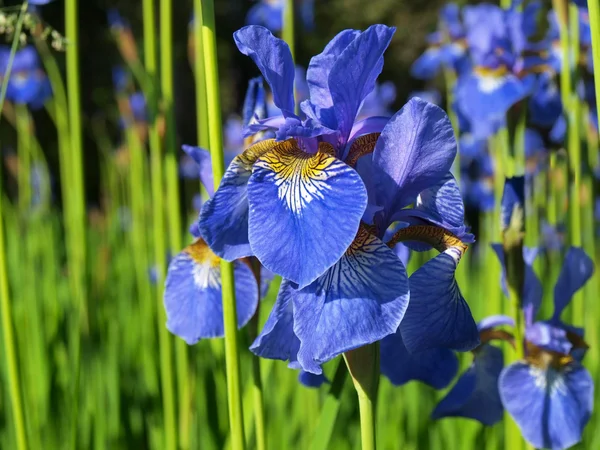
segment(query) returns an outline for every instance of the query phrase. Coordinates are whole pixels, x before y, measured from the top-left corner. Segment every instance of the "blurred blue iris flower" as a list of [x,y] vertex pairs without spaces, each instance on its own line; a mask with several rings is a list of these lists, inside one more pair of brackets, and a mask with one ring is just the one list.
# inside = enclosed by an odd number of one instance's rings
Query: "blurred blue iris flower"
[[460,74],[469,69],[470,65],[465,37],[465,31],[460,18],[460,10],[457,4],[449,3],[444,6],[441,11],[438,23],[438,30],[428,36],[427,40],[428,46],[424,53],[414,62],[411,68],[411,75],[420,79],[431,79],[435,77],[442,67],[447,67]]
[[549,60],[541,55],[545,55],[530,40],[536,29],[536,19],[540,5],[534,2],[524,7],[522,11],[515,5],[507,10],[495,5],[485,3],[464,8],[464,20],[469,50],[473,64],[472,71],[460,75],[456,89],[456,106],[470,123],[472,133],[478,138],[484,139],[495,133],[499,128],[505,125],[506,114],[512,106],[532,93],[536,84],[536,73],[549,69]]
[[[284,0],[259,0],[248,12],[246,19],[246,24],[251,25],[259,25],[265,27],[274,33],[279,33],[283,27],[283,16]],[[300,0],[300,18],[303,25],[306,30],[312,30],[314,27],[314,0]]]
[[[499,380],[500,393],[503,405],[516,422],[526,440],[537,448],[566,449],[580,441],[583,430],[591,415],[593,406],[593,379],[587,370],[580,363],[588,347],[583,340],[583,330],[564,324],[559,318],[576,291],[580,289],[592,275],[594,268],[592,260],[581,249],[572,247],[567,252],[563,266],[554,290],[554,313],[549,321],[534,322],[526,317],[526,354],[524,360],[513,363],[504,369]],[[526,278],[525,290],[531,290]],[[540,284],[536,276],[535,285]]]
[[[248,126],[247,136],[264,131],[274,132],[277,139],[257,142],[232,161],[213,197],[204,204],[198,225],[199,232],[215,253],[229,261],[254,254],[266,268],[284,277],[275,306],[251,350],[261,357],[290,360],[290,366],[320,375],[321,364],[346,351],[372,343],[396,332],[406,312],[410,317],[401,333],[410,352],[445,346],[458,350],[472,349],[480,343],[477,329],[453,273],[472,236],[463,222],[462,200],[456,182],[449,173],[457,149],[450,120],[440,108],[415,98],[391,118],[373,117],[356,122],[362,102],[373,89],[383,65],[383,56],[395,29],[376,24],[364,32],[345,30],[339,34],[311,62],[306,74],[311,98],[300,105],[307,118],[301,119],[295,112],[294,89],[294,66],[288,46],[261,26],[245,27],[234,34],[239,49],[254,60],[271,88],[274,103],[282,113]],[[392,248],[399,241],[418,251],[436,247],[441,253],[412,276],[410,305],[406,269]],[[382,240],[388,228],[398,221],[402,227],[386,245]],[[446,326],[433,327],[433,320]],[[432,287],[431,279],[440,281]]]
[[[15,53],[11,71],[7,84],[6,99],[18,104],[25,104],[34,109],[38,109],[42,107],[48,98],[52,97],[52,91],[50,83],[40,64],[39,56],[33,46],[28,46]],[[3,78],[7,72],[11,51],[10,47],[0,47],[0,83],[4,82]]]

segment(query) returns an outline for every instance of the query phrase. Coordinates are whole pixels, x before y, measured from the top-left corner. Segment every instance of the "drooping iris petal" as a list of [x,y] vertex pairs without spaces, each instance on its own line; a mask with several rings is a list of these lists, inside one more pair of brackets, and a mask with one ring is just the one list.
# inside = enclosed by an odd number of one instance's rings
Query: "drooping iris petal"
[[[525,179],[523,176],[506,178],[501,203],[501,224],[503,231],[511,226],[511,220],[515,220],[520,219],[521,223],[517,224],[518,229],[522,229],[524,225],[525,187]],[[520,210],[523,214],[515,216],[515,209]]]
[[418,193],[436,183],[449,172],[456,153],[456,143],[452,126],[446,114],[441,108],[414,97],[396,114],[392,117],[383,130],[377,142],[373,155],[373,165],[380,174],[376,183],[377,204],[385,207],[384,225],[390,225],[393,214],[414,201]]
[[253,255],[248,238],[248,218],[249,214],[248,199],[248,182],[251,175],[252,165],[258,157],[273,148],[276,144],[272,139],[258,143],[249,148],[241,155],[235,157],[224,174],[219,187],[212,197],[203,205],[198,224],[198,230],[213,252],[223,259],[230,261]]
[[409,297],[408,282],[405,268],[390,248],[381,241],[361,228],[351,246],[338,262],[312,284],[303,289],[296,290],[288,280],[282,283],[282,295],[293,297],[294,331],[301,341],[298,360],[304,370],[314,373],[321,373],[321,364],[342,353],[380,340],[396,331],[408,304]]
[[299,374],[298,379],[300,383],[307,387],[318,388],[323,384],[329,382],[328,378],[323,374],[315,374],[301,370]]
[[503,315],[496,315],[492,316],[489,316],[481,320],[477,325],[480,332],[489,329],[501,326],[509,326],[514,327],[514,319],[510,317]]
[[594,270],[594,264],[590,257],[581,248],[571,247],[566,254],[561,271],[554,290],[554,311],[553,318],[558,319],[564,309],[568,304],[575,293],[578,290],[585,284],[592,275]]
[[593,380],[585,368],[575,361],[560,370],[551,368],[545,369],[533,366],[523,362],[517,362],[504,369],[499,381],[500,394],[505,408],[517,423],[524,438],[537,448],[550,448],[554,450],[567,449],[580,441],[583,430],[591,415],[593,407]]
[[411,67],[410,72],[413,77],[426,80],[434,78],[440,69],[442,61],[442,54],[441,47],[435,47],[427,48],[424,53],[415,60]]
[[[285,289],[281,289],[274,306],[261,332],[250,347],[251,351],[258,356],[270,359],[277,359],[285,361],[290,361],[290,366],[296,368],[300,367],[296,363],[300,342],[293,329],[293,305],[291,297]],[[283,284],[288,283],[284,280]]]
[[498,379],[503,368],[503,355],[501,350],[491,345],[483,345],[476,353],[473,363],[457,382],[447,395],[440,401],[432,413],[432,418],[437,419],[445,417],[462,417],[474,419],[485,425],[491,426],[502,419],[503,408],[498,389]]
[[459,80],[456,93],[458,106],[462,112],[470,120],[473,135],[477,138],[487,138],[496,131],[503,122],[505,116],[510,107],[525,97],[529,92],[528,85],[510,73],[498,73],[490,72],[480,69],[480,71],[475,70],[470,74],[465,76]]
[[214,187],[210,154],[208,151],[199,147],[185,145],[181,148],[195,161],[198,166],[200,180],[210,197],[214,196]]
[[252,58],[271,88],[274,103],[286,117],[294,116],[294,84],[295,68],[291,53],[288,46],[284,41],[273,36],[269,30],[263,27],[250,25],[242,28],[234,33],[234,39],[240,52]]
[[[526,315],[532,322],[536,315],[540,307],[543,295],[543,287],[532,266],[537,254],[537,249],[531,249],[523,247],[523,253],[525,264],[525,273],[523,291],[523,307],[526,311]],[[494,251],[499,259],[502,269],[501,283],[504,294],[508,297],[508,289],[506,284],[505,263],[505,255],[504,250],[501,244],[491,244]]]
[[434,348],[448,348],[459,351],[466,351],[475,348],[479,343],[479,333],[469,307],[462,295],[455,279],[455,271],[461,256],[458,249],[451,247],[428,262],[412,274],[410,278],[411,299],[403,321],[400,326],[402,337],[407,348],[412,353]]
[[329,74],[328,83],[336,119],[342,145],[346,143],[362,102],[367,95],[374,89],[376,80],[383,68],[383,54],[391,41],[395,28],[382,25],[373,25],[353,40],[338,57]]
[[332,129],[337,128],[337,120],[333,112],[333,102],[328,82],[330,73],[332,68],[342,52],[356,37],[360,35],[360,31],[348,29],[341,32],[332,39],[324,49],[322,53],[315,56],[311,59],[306,76],[310,94],[310,102],[302,104],[303,110],[310,107],[314,112],[315,117],[324,125]]
[[249,234],[253,252],[268,269],[297,284],[302,288],[314,281],[338,260],[350,245],[356,234],[363,213],[367,204],[366,190],[357,172],[341,161],[323,151],[314,154],[304,153],[293,139],[279,144],[276,148],[257,160],[248,185],[248,198],[250,207]]
[[[189,344],[194,344],[202,338],[220,337],[224,335],[220,265],[220,259],[212,253],[204,241],[198,239],[182,251],[170,262],[165,284],[164,303],[167,315],[167,328],[174,334],[182,338]],[[235,287],[237,310],[238,327],[243,327],[255,313],[259,295],[256,280],[249,266],[241,262],[235,262]]]
[[394,385],[399,386],[413,380],[421,381],[437,389],[442,389],[450,383],[458,371],[458,359],[452,350],[441,348],[431,349],[420,352],[410,353],[405,346],[400,331],[385,337],[380,344],[380,351],[381,371]]

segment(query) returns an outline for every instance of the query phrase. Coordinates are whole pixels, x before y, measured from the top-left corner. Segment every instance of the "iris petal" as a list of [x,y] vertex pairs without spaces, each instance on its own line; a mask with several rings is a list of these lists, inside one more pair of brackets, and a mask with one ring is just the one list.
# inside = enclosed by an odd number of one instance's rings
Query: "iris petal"
[[271,88],[274,103],[286,117],[294,116],[294,87],[295,67],[289,47],[284,41],[273,36],[269,30],[260,26],[251,25],[242,28],[234,33],[234,40],[240,52],[252,58]]
[[210,153],[206,150],[199,147],[184,145],[182,147],[186,154],[193,158],[198,166],[200,180],[210,197],[214,196],[214,186]]
[[411,300],[400,328],[405,345],[410,352],[416,352],[434,348],[444,347],[459,351],[471,350],[479,344],[479,333],[468,305],[462,295],[455,279],[455,272],[460,256],[460,251],[452,247],[427,262],[410,276]]
[[500,394],[505,408],[517,423],[525,439],[537,448],[566,449],[580,441],[583,430],[590,417],[593,406],[593,380],[585,368],[576,362],[571,363],[559,371],[552,368],[545,370],[520,361],[504,369],[499,381]]
[[312,155],[301,151],[295,141],[291,140],[279,144],[276,148],[259,159],[255,165],[248,187],[248,197],[250,206],[249,235],[253,252],[268,269],[304,287],[314,281],[342,256],[354,238],[367,203],[366,190],[358,174],[343,162],[322,151]]
[[200,233],[213,252],[223,259],[230,261],[252,255],[252,251],[248,239],[248,182],[251,176],[252,164],[259,155],[269,150],[277,144],[272,140],[260,142],[252,146],[241,155],[235,157],[227,169],[215,194],[203,205],[198,224]]
[[473,363],[448,393],[438,404],[432,413],[432,418],[437,419],[445,417],[462,417],[474,419],[485,425],[490,426],[502,420],[503,408],[498,389],[498,379],[503,367],[503,355],[501,349],[488,345],[484,345],[478,350]]
[[514,319],[510,317],[503,315],[495,315],[493,316],[489,316],[481,320],[477,325],[480,332],[489,329],[501,326],[509,326],[514,327]]
[[338,57],[329,74],[328,84],[333,102],[335,115],[337,122],[337,128],[340,132],[341,144],[345,146],[362,102],[367,95],[374,89],[376,80],[383,68],[383,55],[391,41],[395,28],[382,25],[373,25],[353,40]]
[[554,318],[558,319],[564,309],[570,301],[576,291],[580,289],[588,280],[592,276],[594,269],[594,264],[590,257],[580,248],[572,247],[567,252],[559,277],[554,290],[554,306],[555,304]]
[[392,117],[382,132],[373,154],[373,163],[380,175],[377,185],[377,204],[384,206],[386,211],[385,222],[389,222],[391,215],[414,201],[418,193],[436,183],[450,171],[457,150],[452,126],[446,114],[441,108],[414,97],[396,114]]
[[342,52],[356,37],[360,35],[360,31],[348,29],[341,32],[332,39],[327,45],[321,54],[315,56],[311,59],[306,76],[310,94],[310,101],[302,107],[311,109],[314,113],[315,118],[319,120],[322,124],[332,129],[337,129],[337,120],[333,112],[333,102],[329,88],[328,79],[332,68]]
[[284,280],[275,304],[261,332],[250,347],[251,351],[258,356],[265,358],[289,361],[291,365],[295,367],[300,342],[294,333],[293,326],[293,304],[287,289],[284,289],[284,285],[289,282]]
[[314,373],[321,373],[321,364],[346,351],[375,342],[396,331],[408,304],[409,297],[408,282],[405,268],[390,248],[381,241],[361,228],[352,245],[338,263],[312,284],[303,289],[295,290],[288,281],[283,283],[282,288],[286,295],[292,296],[294,304],[294,332],[301,341],[298,360],[304,370]]
[[323,384],[329,382],[328,378],[323,374],[315,374],[301,370],[298,377],[300,383],[307,387],[318,388]]
[[[170,263],[167,275],[164,296],[164,303],[167,315],[167,328],[174,334],[182,338],[189,344],[194,344],[202,338],[220,337],[224,335],[220,267],[219,258],[211,252],[205,242],[199,239],[179,253]],[[258,286],[250,267],[241,262],[236,262],[234,267],[236,283],[235,287],[237,310],[238,327],[243,327],[254,314],[258,301]]]
[[400,386],[412,380],[421,381],[437,389],[442,389],[450,383],[458,371],[458,359],[452,350],[440,348],[426,350],[422,352],[410,353],[405,346],[400,331],[384,338],[380,344],[381,371],[390,381],[393,385]]
[[425,50],[425,52],[415,60],[411,67],[410,72],[413,77],[426,80],[434,78],[439,71],[442,61],[442,53],[440,47],[432,47]]

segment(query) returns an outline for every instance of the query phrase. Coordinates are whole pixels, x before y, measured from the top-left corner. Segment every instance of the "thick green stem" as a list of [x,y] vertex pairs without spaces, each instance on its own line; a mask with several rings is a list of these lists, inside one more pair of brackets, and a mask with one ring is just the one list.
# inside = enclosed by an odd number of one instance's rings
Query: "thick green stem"
[[284,5],[283,10],[283,24],[282,37],[284,41],[289,45],[290,51],[292,55],[292,60],[295,56],[295,32],[294,9],[294,0],[283,0]]
[[[235,294],[234,275],[232,263],[221,261],[221,273],[225,342],[225,351],[229,413],[232,448],[236,450],[243,450],[245,446],[241,391],[239,356],[237,337],[237,320]],[[203,22],[203,50],[207,98],[210,148],[215,188],[218,188],[225,169],[222,139],[222,130],[218,68],[216,45],[216,31],[213,0],[203,0],[201,5]]]
[[[151,185],[153,212],[153,229],[154,259],[157,275],[157,285],[161,286],[164,279],[166,254],[163,182],[163,169],[160,136],[158,128],[158,104],[155,14],[153,0],[143,0],[144,47],[145,67],[152,83],[144,93],[148,102],[150,115],[149,134],[149,140],[151,159]],[[171,339],[168,331],[165,326],[166,318],[161,289],[156,289],[157,313],[157,323],[159,339],[160,369],[162,392],[163,418],[165,433],[165,448],[169,450],[176,450],[176,425],[172,368],[172,354]]]
[[380,375],[379,352],[379,343],[376,342],[345,353],[344,357],[358,396],[360,416],[362,450],[376,450],[376,406]]
[[204,60],[202,53],[203,44],[202,33],[203,23],[201,11],[202,11],[202,0],[194,0],[194,51],[193,60],[196,83],[196,104],[197,138],[198,145],[203,148],[208,148],[209,142],[207,112],[206,86]]

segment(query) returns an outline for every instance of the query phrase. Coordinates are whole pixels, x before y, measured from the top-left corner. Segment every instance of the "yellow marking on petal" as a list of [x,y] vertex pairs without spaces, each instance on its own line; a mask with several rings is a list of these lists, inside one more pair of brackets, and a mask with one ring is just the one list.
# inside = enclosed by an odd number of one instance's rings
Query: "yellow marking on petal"
[[353,241],[344,254],[351,257],[369,245],[376,241],[376,237],[370,232],[370,226],[362,223],[361,224]]
[[399,242],[408,241],[416,241],[429,244],[441,253],[450,248],[455,248],[459,250],[462,256],[466,251],[469,246],[464,243],[455,235],[449,231],[437,226],[425,225],[417,225],[404,228],[396,232],[387,244],[391,248]]
[[332,188],[327,182],[330,175],[326,170],[337,160],[327,152],[331,151],[330,146],[320,145],[317,153],[313,154],[307,153],[300,149],[296,140],[291,139],[280,143],[270,151],[258,159],[257,165],[273,172],[275,176],[275,183],[278,187],[278,197],[286,202],[287,206],[295,213],[299,214],[306,205],[316,198],[323,199],[326,191]]
[[188,253],[193,260],[198,263],[202,265],[208,265],[211,267],[217,267],[220,263],[220,258],[212,252],[204,240],[199,238],[191,244],[184,248],[184,252]]
[[347,157],[345,162],[350,166],[354,168],[360,157],[369,154],[373,152],[378,139],[381,133],[371,133],[359,137],[354,140],[351,146]]
[[252,166],[261,156],[270,151],[282,143],[278,142],[274,139],[268,139],[256,143],[247,148],[243,153],[238,156],[242,163],[247,166],[247,169],[251,169]]
[[530,364],[544,370],[551,368],[558,370],[563,368],[575,360],[571,355],[569,355],[544,349],[539,347],[532,343],[527,341],[526,344],[526,351],[527,355],[525,359]]
[[333,145],[329,143],[325,142],[320,142],[318,146],[318,150],[322,153],[331,156],[335,156],[336,152],[336,151]]
[[502,77],[508,73],[507,67],[502,65],[496,68],[490,68],[482,66],[476,66],[473,70],[476,74],[482,77]]

